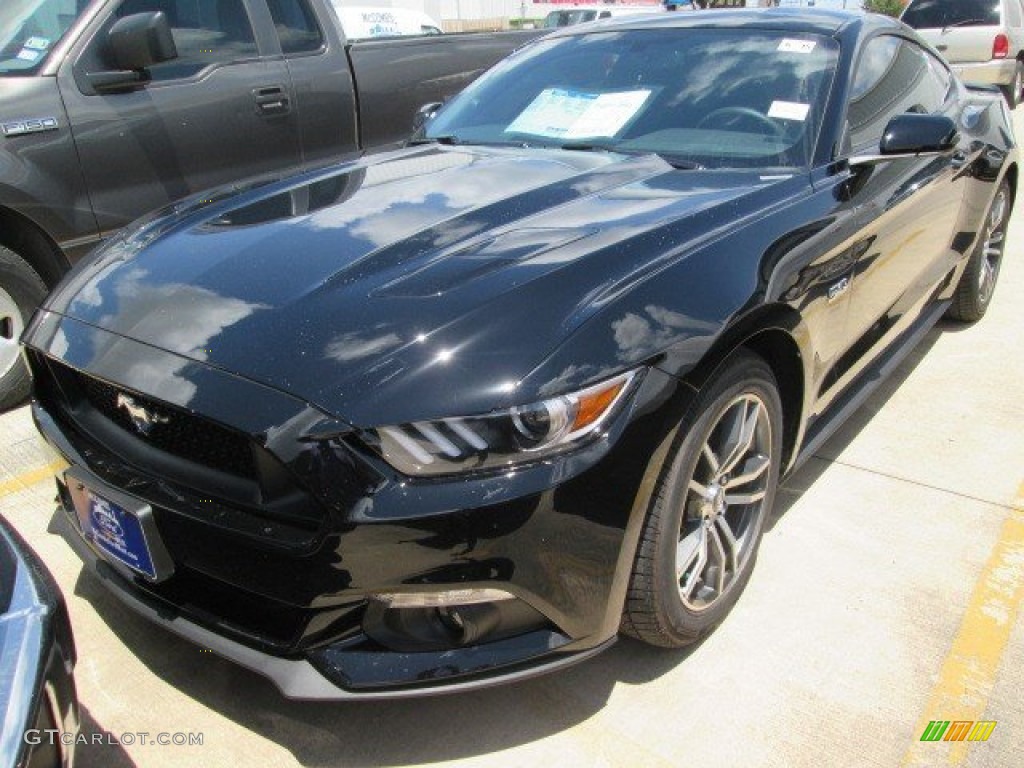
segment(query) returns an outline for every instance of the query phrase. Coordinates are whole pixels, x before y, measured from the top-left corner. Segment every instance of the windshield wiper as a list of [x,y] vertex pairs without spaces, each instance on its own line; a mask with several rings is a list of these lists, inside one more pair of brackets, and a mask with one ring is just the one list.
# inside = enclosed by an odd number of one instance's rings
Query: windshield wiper
[[415,139],[408,142],[408,146],[415,146],[427,144],[440,144],[449,146],[453,146],[461,144],[461,140],[456,135],[440,135],[435,137],[423,138]]
[[673,168],[681,170],[699,170],[704,169],[703,165],[669,153],[664,153],[636,148],[623,148],[618,146],[596,143],[567,143],[560,146],[562,150],[610,152],[631,155],[641,155],[654,154],[669,163]]
[[610,145],[605,144],[578,142],[580,143],[569,142],[559,146],[560,149],[574,151],[583,151],[585,152],[592,151],[617,152],[622,151]]
[[945,34],[946,31],[952,28],[963,26],[976,24],[985,25],[987,21],[980,19],[966,19],[945,25],[941,30],[941,34]]
[[697,162],[680,157],[665,153],[657,153],[659,157],[666,161],[674,168],[680,170],[704,170],[705,166]]

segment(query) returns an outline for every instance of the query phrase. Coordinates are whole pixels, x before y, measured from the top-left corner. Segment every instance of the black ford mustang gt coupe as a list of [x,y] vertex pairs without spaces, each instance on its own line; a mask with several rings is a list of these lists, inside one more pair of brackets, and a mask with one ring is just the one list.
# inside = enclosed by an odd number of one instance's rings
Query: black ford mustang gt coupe
[[43,436],[69,465],[57,478],[67,540],[117,595],[150,619],[270,678],[291,698],[372,698],[466,689],[556,668],[596,653],[622,632],[668,648],[697,641],[724,618],[748,580],[779,480],[824,440],[940,316],[977,320],[993,296],[1019,164],[1009,115],[997,93],[966,88],[912,29],[880,16],[777,10],[632,18],[557,32],[515,53],[431,116],[407,148],[340,166],[193,198],[133,226],[78,266],[38,312],[24,338],[36,385],[33,413]]

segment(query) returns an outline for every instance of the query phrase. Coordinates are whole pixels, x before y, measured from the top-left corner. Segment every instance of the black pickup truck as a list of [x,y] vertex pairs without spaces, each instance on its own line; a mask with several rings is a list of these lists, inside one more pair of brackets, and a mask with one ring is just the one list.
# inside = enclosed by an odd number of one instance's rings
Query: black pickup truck
[[0,410],[21,400],[29,383],[17,350],[20,333],[37,304],[74,261],[102,239],[140,215],[189,194],[286,169],[317,166],[398,144],[409,134],[418,107],[447,98],[537,32],[510,32],[348,41],[328,0],[1,0],[0,5]]

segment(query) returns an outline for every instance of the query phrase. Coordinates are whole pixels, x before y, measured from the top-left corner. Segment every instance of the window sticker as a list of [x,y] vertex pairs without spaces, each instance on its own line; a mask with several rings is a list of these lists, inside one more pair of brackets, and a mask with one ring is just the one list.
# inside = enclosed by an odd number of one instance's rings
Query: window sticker
[[506,133],[522,133],[555,138],[572,139],[615,136],[640,110],[651,94],[650,89],[597,94],[560,88],[548,88],[541,92],[505,130]]
[[44,51],[50,47],[50,40],[42,37],[31,37],[25,42],[23,47],[26,49],[33,50]]
[[41,56],[40,52],[23,48],[17,55],[16,59],[32,62],[36,61]]
[[780,52],[808,54],[812,52],[816,45],[816,41],[792,39],[786,38],[781,41],[777,49]]
[[782,101],[773,101],[767,113],[768,117],[799,121],[805,121],[809,112],[810,104]]

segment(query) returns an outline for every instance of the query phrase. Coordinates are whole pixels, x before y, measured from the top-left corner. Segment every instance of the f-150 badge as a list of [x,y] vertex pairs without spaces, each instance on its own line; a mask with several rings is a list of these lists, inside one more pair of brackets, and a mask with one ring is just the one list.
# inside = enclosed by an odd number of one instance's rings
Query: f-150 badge
[[45,132],[58,129],[58,122],[56,118],[52,117],[45,118],[36,118],[12,121],[0,123],[0,129],[6,137],[11,137],[33,133]]

